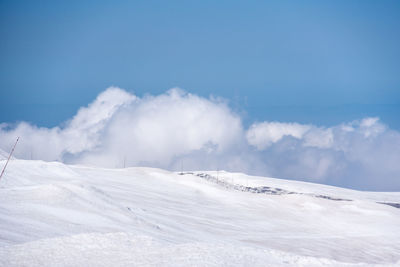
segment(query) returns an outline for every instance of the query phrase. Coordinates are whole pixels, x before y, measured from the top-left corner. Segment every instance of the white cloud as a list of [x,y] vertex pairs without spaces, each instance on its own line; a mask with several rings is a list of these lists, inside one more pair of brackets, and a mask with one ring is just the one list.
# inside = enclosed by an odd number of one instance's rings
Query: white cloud
[[368,118],[327,128],[296,123],[268,122],[254,123],[247,130],[243,128],[241,118],[230,109],[227,103],[219,99],[209,99],[186,93],[178,89],[173,89],[162,95],[139,97],[118,88],[109,88],[98,96],[93,102],[86,107],[81,108],[75,116],[61,126],[52,128],[39,127],[23,122],[15,125],[0,123],[0,148],[8,152],[18,136],[22,137],[15,152],[16,157],[30,159],[57,160],[69,163],[80,163],[111,167],[122,167],[125,161],[127,166],[151,166],[179,170],[183,164],[184,169],[224,169],[268,176],[319,182],[362,189],[385,190],[400,190],[400,132],[391,130],[376,118]]
[[247,132],[246,137],[249,144],[255,147],[260,150],[262,150],[274,143],[278,142],[280,140],[285,136],[291,136],[298,139],[303,137],[304,133],[310,129],[310,126],[306,125],[302,125],[297,123],[290,123],[268,122],[263,122],[261,123],[256,123],[250,126],[250,128]]
[[102,137],[104,141],[99,147],[97,151],[89,151],[78,158],[78,162],[94,163],[101,162],[102,165],[113,166],[121,166],[121,159],[125,157],[128,163],[132,165],[142,164],[169,167],[177,157],[197,151],[202,151],[207,154],[213,153],[222,154],[236,145],[242,138],[243,131],[240,118],[231,112],[227,105],[221,101],[210,100],[186,93],[177,89],[172,89],[165,94],[157,96],[147,96],[119,110],[107,126]]
[[23,122],[19,123],[11,130],[6,130],[12,126],[5,124],[0,125],[0,133],[1,137],[0,144],[1,149],[8,148],[13,141],[18,136],[22,137],[15,152],[16,156],[22,158],[30,158],[41,159],[49,161],[55,160],[60,161],[64,161],[64,154],[70,153],[75,154],[91,150],[101,144],[102,132],[113,116],[119,109],[133,101],[135,97],[123,90],[111,87],[99,95],[94,102],[87,107],[81,108],[75,116],[70,121],[66,122],[63,128],[59,127],[49,128],[39,127]]
[[331,128],[326,129],[322,128],[313,127],[305,134],[304,139],[304,146],[307,146],[321,148],[331,148],[334,142],[334,137],[333,132]]
[[[272,168],[271,175],[276,176],[315,181],[337,185],[354,187],[362,189],[391,190],[400,190],[400,184],[400,137],[400,133],[389,129],[376,118],[366,118],[361,120],[326,128],[306,125],[301,135],[282,135],[269,147],[264,147],[262,157]],[[248,130],[254,132],[260,131],[259,135],[263,134],[267,136],[271,134],[269,130],[262,132],[267,124],[263,123],[254,125]],[[250,144],[260,150],[260,144],[248,140]],[[303,129],[297,124],[297,129]]]
[[21,141],[16,152],[16,156],[22,158],[29,158],[33,153],[33,158],[99,165],[109,167],[121,167],[125,158],[127,164],[132,165],[140,164],[158,166],[168,168],[173,164],[175,159],[188,154],[200,151],[206,154],[212,153],[222,155],[236,146],[242,141],[243,130],[240,118],[230,110],[226,103],[221,100],[214,99],[210,100],[186,93],[178,89],[173,89],[162,95],[139,98],[123,90],[116,88],[109,88],[98,96],[95,101],[86,107],[81,108],[75,116],[62,127],[49,128],[39,128],[24,122],[20,123],[10,130],[10,125],[3,124],[0,129],[0,148],[7,148],[16,136],[21,136]]

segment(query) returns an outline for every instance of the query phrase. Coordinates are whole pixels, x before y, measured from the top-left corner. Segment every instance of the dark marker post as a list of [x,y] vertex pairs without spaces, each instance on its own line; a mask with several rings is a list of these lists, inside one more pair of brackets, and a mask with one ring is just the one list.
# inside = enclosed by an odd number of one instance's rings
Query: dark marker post
[[10,153],[6,163],[0,175],[0,179],[1,179],[4,173],[10,159],[14,151],[16,146],[19,139],[19,137],[18,137]]

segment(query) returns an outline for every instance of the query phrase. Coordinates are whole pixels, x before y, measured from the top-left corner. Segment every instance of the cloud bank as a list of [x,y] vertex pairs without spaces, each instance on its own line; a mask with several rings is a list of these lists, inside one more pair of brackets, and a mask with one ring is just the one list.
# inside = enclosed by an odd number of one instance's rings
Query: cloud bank
[[400,133],[390,129],[376,118],[367,118],[327,128],[296,123],[268,122],[258,122],[245,129],[241,117],[231,110],[226,101],[216,98],[205,98],[190,94],[178,89],[172,89],[164,94],[153,96],[149,95],[141,98],[116,87],[111,87],[104,91],[89,105],[80,109],[74,117],[59,127],[45,128],[22,122],[15,124],[0,124],[0,149],[8,151],[18,135],[21,139],[15,152],[17,158],[38,159],[76,164],[87,164],[108,167],[141,166],[159,167],[174,170],[211,170],[222,169],[260,175],[316,182],[359,189],[393,191],[400,190]]

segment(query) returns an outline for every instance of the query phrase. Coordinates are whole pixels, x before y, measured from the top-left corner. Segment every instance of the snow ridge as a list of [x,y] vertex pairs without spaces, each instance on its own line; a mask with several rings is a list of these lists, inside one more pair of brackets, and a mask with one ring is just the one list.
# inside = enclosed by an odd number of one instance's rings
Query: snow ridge
[[288,195],[293,194],[304,195],[331,200],[336,201],[352,201],[351,199],[347,199],[343,198],[333,197],[325,195],[315,194],[309,193],[305,193],[290,191],[279,188],[277,188],[266,186],[255,187],[245,186],[241,184],[234,184],[227,181],[211,175],[210,174],[202,173],[184,172],[180,172],[179,175],[194,175],[201,178],[224,187],[228,189],[231,189],[244,192],[248,192],[257,194],[278,195]]

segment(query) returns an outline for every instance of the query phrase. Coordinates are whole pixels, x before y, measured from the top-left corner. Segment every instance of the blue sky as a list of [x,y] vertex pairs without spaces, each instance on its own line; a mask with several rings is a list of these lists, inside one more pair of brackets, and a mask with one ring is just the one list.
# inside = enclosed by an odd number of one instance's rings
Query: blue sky
[[328,126],[369,116],[378,116],[393,129],[400,129],[400,33],[400,2],[394,1],[129,1],[0,1],[0,122],[29,121],[37,125],[50,127],[57,125],[73,116],[79,107],[87,105],[102,91],[113,84],[138,95],[162,93],[176,86],[201,96],[215,95],[227,98],[232,108],[242,115],[246,123],[267,120],[307,123]]

